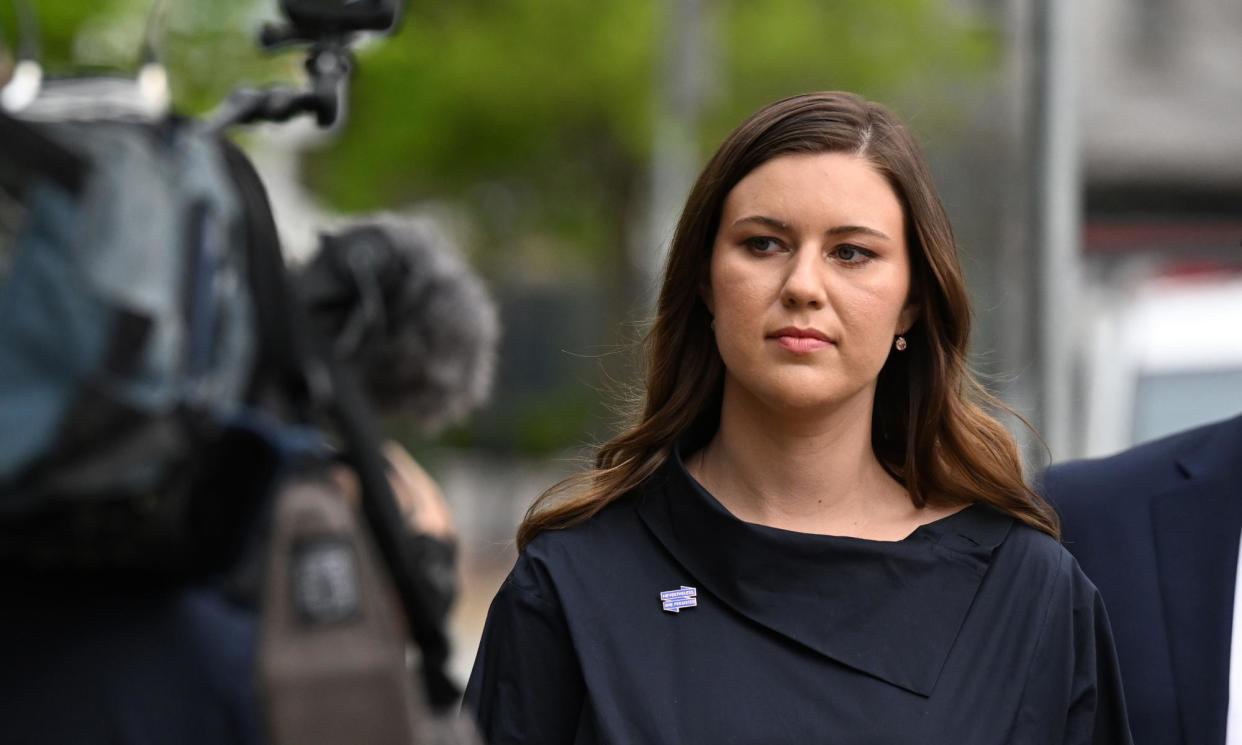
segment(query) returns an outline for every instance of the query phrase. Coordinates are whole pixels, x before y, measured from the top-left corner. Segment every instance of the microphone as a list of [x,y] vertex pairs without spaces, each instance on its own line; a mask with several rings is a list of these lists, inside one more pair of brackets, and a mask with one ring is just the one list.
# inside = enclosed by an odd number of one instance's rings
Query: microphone
[[334,415],[350,462],[360,482],[362,512],[379,552],[390,569],[412,636],[423,653],[422,673],[429,700],[435,708],[449,707],[461,694],[445,672],[449,643],[442,623],[455,588],[453,542],[409,531],[391,488],[391,475],[379,450],[379,434],[368,410],[409,414],[424,430],[434,430],[458,419],[485,401],[493,381],[499,332],[497,311],[481,280],[472,272],[450,242],[427,221],[382,214],[354,222],[337,232],[321,234],[319,253],[294,277],[293,284],[319,337],[330,342],[335,363],[327,368],[335,398]]
[[472,271],[450,241],[427,220],[393,215],[378,215],[359,220],[334,233],[320,234],[320,251],[296,276],[294,284],[308,308],[313,326],[333,342],[335,355],[355,372],[373,408],[386,415],[400,411],[410,416],[426,431],[434,431],[455,422],[484,402],[490,393],[496,365],[499,325],[496,307],[480,278]]

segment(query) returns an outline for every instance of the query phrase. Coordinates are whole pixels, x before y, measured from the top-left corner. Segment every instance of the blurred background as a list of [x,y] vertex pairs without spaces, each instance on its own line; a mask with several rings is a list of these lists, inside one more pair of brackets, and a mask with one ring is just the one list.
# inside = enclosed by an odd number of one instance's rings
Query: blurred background
[[[514,559],[513,530],[534,496],[568,473],[619,426],[641,369],[634,353],[654,301],[656,276],[683,198],[708,153],[746,114],[777,98],[811,89],[849,89],[890,104],[924,143],[958,236],[976,312],[972,363],[996,393],[1034,424],[1048,448],[1015,423],[1033,470],[1053,459],[1098,455],[1242,411],[1242,6],[1233,0],[887,0],[412,0],[397,36],[361,48],[347,123],[335,132],[318,132],[308,123],[248,130],[241,139],[269,185],[289,260],[305,261],[320,230],[377,210],[421,216],[469,258],[500,303],[503,340],[493,401],[465,424],[431,437],[409,420],[385,424],[439,480],[457,518],[465,589],[455,610],[456,674],[467,676],[488,603]],[[128,96],[144,59],[163,62],[174,109],[194,116],[211,111],[237,84],[291,81],[301,77],[300,54],[264,56],[253,42],[261,21],[276,18],[276,0],[168,0],[153,10],[150,0],[57,0],[0,4],[0,77],[7,95],[20,95],[21,60],[39,60],[46,76],[118,75],[117,97]]]

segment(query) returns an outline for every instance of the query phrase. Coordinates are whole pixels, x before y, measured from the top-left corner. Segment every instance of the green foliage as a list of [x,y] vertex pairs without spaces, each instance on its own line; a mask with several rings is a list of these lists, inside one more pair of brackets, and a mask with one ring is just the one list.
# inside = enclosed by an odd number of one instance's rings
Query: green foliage
[[400,417],[393,417],[383,422],[383,430],[386,437],[403,442],[422,450],[439,446],[460,449],[480,448],[495,451],[508,451],[529,455],[548,456],[563,451],[567,446],[586,445],[600,441],[606,433],[596,431],[604,415],[599,397],[587,386],[578,381],[545,391],[508,397],[503,402],[461,424],[433,436],[423,431],[416,422]]
[[[353,121],[343,138],[314,159],[315,182],[332,202],[345,209],[369,209],[432,196],[453,198],[473,205],[489,239],[543,232],[570,238],[582,258],[594,261],[619,247],[626,220],[634,221],[635,195],[644,188],[666,39],[664,4],[656,0],[482,0],[449,4],[415,3],[401,34],[363,55],[353,101]],[[704,153],[751,110],[778,97],[809,89],[843,88],[886,99],[921,86],[956,80],[987,61],[991,37],[979,23],[956,17],[932,0],[896,0],[880,3],[857,0],[721,0],[703,4],[708,40],[707,98],[700,120]]]
[[593,262],[616,247],[615,226],[637,181],[650,136],[655,21],[653,3],[628,0],[541,0],[537,1],[495,0],[447,4],[415,3],[399,34],[360,54],[350,125],[339,141],[312,160],[312,180],[332,202],[343,209],[364,210],[429,197],[454,199],[473,207],[484,236],[482,249],[502,256],[524,247],[522,236],[550,232],[561,262],[574,253]]
[[[377,173],[388,176],[377,180],[394,186],[412,179],[438,194],[502,175],[523,174],[554,180],[556,175],[547,173],[548,159],[563,160],[568,149],[583,148],[588,155],[602,144],[623,143],[633,148],[640,145],[648,112],[631,108],[644,101],[650,82],[651,17],[649,4],[627,0],[544,0],[537,2],[493,0],[438,7],[419,2],[407,17],[401,33],[361,55],[351,126],[328,158],[332,171],[350,182],[367,181]],[[364,188],[362,198],[355,190],[332,186],[330,192],[363,207],[387,203],[383,187]]]
[[[107,65],[113,62],[131,64],[137,61],[137,46],[133,50],[133,58],[122,60],[115,57],[107,61],[96,59],[89,44],[80,44],[79,39],[83,31],[89,32],[88,25],[106,23],[125,11],[126,0],[86,0],[39,3],[28,0],[27,4],[33,11],[37,34],[35,38],[44,63],[49,69],[64,71],[84,65]],[[16,3],[6,2],[0,5],[0,37],[9,56],[24,42],[30,42],[23,34]]]
[[914,91],[929,87],[936,93],[979,70],[994,57],[993,35],[979,20],[957,16],[943,3],[921,0],[887,0],[880,2],[805,0],[727,0],[726,11],[718,15],[721,71],[715,102],[705,121],[703,142],[708,151],[751,112],[778,98],[812,90],[851,90],[882,101],[923,98]]
[[[255,40],[262,19],[276,19],[276,0],[213,0],[204,3],[187,0],[61,0],[45,3],[25,0],[34,10],[41,63],[52,77],[95,72],[131,75],[140,65],[144,38],[151,27],[157,52],[170,71],[175,105],[181,111],[198,114],[217,105],[237,84],[290,81],[299,74],[300,60],[297,55],[269,55],[258,49]],[[14,4],[0,2],[0,27],[6,47],[17,49],[21,37]]]
[[[302,55],[285,51],[273,53],[260,50],[255,42],[262,22],[278,19],[275,0],[260,3],[253,0],[213,0],[202,2],[169,0],[163,20],[159,43],[161,56],[170,69],[175,105],[181,111],[198,114],[215,107],[235,88],[241,85],[259,86],[296,80],[301,76]],[[142,6],[148,5],[144,0],[131,0]]]

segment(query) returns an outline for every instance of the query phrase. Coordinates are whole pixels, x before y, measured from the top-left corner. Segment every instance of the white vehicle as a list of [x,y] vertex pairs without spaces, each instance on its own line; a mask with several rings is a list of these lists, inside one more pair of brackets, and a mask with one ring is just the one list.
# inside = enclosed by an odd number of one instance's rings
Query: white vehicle
[[1085,456],[1099,456],[1242,412],[1242,273],[1217,270],[1167,273],[1117,293],[1097,292],[1085,381]]

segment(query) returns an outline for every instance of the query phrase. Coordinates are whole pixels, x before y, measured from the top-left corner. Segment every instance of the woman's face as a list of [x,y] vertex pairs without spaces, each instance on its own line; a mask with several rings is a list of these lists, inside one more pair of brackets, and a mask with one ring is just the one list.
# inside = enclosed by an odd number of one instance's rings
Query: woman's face
[[893,347],[894,337],[911,326],[917,313],[909,302],[910,268],[901,203],[883,176],[864,158],[842,153],[784,155],[764,163],[741,180],[727,195],[711,256],[710,283],[703,297],[713,315],[717,344],[726,369],[726,386],[734,385],[769,406],[782,410],[833,407],[850,400],[871,402],[877,377]]

